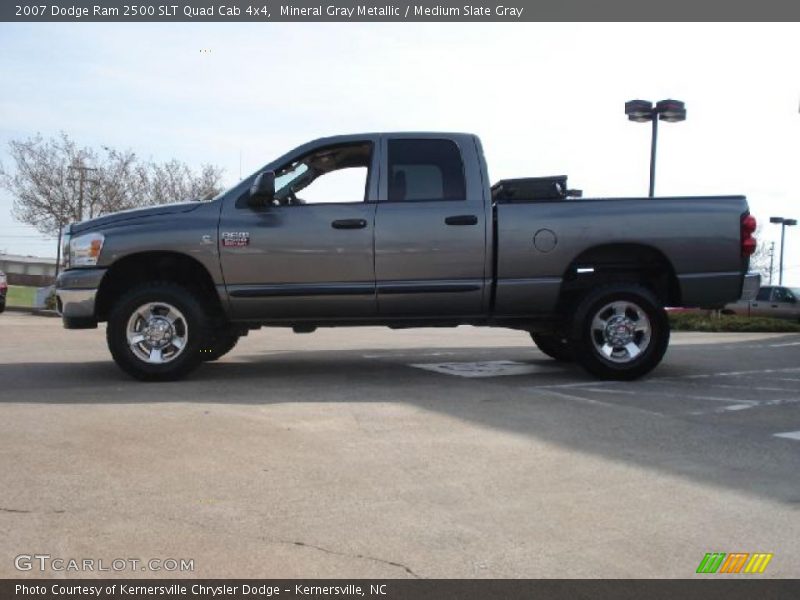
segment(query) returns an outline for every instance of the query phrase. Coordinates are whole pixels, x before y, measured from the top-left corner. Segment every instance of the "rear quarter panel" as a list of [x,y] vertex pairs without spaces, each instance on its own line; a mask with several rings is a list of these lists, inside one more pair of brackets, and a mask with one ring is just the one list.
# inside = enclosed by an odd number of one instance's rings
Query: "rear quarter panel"
[[[498,249],[495,312],[497,316],[550,313],[556,310],[562,279],[579,254],[601,245],[623,243],[641,244],[657,249],[671,262],[679,282],[683,304],[687,306],[713,306],[736,300],[741,293],[742,265],[740,250],[740,217],[748,208],[743,196],[710,197],[591,199],[503,204],[497,206]],[[556,238],[555,246],[548,251],[537,248],[534,242],[537,232],[550,230]]]

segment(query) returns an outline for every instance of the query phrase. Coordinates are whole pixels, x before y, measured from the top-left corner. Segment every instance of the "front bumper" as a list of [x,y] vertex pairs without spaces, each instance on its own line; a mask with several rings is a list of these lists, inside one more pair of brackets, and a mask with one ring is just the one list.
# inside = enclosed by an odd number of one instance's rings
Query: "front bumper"
[[99,285],[107,269],[71,269],[59,274],[56,285],[57,307],[59,314],[62,316],[65,328],[89,328],[96,327],[97,321],[95,314],[95,302]]
[[743,281],[741,300],[749,302],[755,299],[760,288],[761,282],[761,277],[759,273],[753,272],[748,272],[744,277],[744,283]]

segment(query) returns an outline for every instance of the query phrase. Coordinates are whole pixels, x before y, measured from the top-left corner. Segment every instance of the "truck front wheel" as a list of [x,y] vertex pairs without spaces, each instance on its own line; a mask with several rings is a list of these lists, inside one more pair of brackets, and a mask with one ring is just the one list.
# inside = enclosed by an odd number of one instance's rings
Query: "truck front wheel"
[[616,284],[602,287],[588,294],[578,306],[576,311],[571,345],[577,362],[592,374],[602,379],[631,380],[641,377],[657,366],[663,358],[669,342],[670,330],[667,315],[660,303],[651,291],[640,285]]
[[122,370],[135,378],[145,381],[164,381],[180,379],[197,367],[201,361],[201,350],[206,347],[210,338],[209,324],[210,320],[202,304],[191,291],[181,286],[166,282],[153,282],[138,286],[129,291],[116,302],[109,315],[107,330],[107,344],[115,361]]
[[207,348],[204,348],[201,352],[201,360],[204,362],[210,362],[215,361],[222,357],[232,350],[236,345],[240,337],[239,333],[228,327],[223,327],[213,333]]

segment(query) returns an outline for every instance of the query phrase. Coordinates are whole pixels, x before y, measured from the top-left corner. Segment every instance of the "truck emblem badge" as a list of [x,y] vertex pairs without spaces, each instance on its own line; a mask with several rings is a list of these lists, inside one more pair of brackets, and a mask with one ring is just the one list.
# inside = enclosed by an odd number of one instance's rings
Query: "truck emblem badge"
[[203,234],[201,239],[203,244],[211,244],[213,243],[212,236],[207,234]]
[[249,232],[241,231],[237,231],[233,232],[222,232],[222,247],[243,247],[249,245],[250,237]]

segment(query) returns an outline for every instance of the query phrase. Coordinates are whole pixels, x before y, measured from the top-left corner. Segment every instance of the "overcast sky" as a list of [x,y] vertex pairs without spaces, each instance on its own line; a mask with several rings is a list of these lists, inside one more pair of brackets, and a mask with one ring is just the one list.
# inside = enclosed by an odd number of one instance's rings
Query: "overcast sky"
[[[238,181],[240,157],[244,176],[299,143],[324,135],[381,130],[451,130],[476,132],[482,137],[492,180],[516,176],[569,174],[571,186],[583,189],[587,196],[640,195],[647,193],[649,127],[627,121],[622,110],[626,99],[678,98],[687,102],[688,121],[660,127],[657,195],[747,194],[752,212],[764,224],[764,240],[778,239],[779,227],[766,223],[772,214],[800,218],[798,175],[800,168],[800,27],[796,24],[446,24],[24,24],[0,24],[0,161],[8,165],[8,140],[41,133],[48,137],[63,129],[81,145],[111,145],[161,160],[175,157],[196,167],[207,161],[224,167],[226,185]],[[11,198],[0,190],[0,252],[54,256],[55,245],[11,218]],[[800,286],[800,227],[787,230],[786,281]]]

